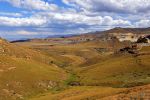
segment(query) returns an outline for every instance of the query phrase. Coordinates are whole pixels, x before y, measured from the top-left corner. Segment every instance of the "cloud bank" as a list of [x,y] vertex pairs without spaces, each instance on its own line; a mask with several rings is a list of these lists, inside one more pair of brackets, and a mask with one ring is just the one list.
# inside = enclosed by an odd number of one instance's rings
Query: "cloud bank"
[[[32,34],[35,35],[39,34],[40,35],[45,34],[49,35],[54,34],[70,34],[86,32],[95,31],[99,31],[115,27],[149,27],[150,23],[150,17],[149,19],[150,11],[150,1],[148,0],[58,0],[58,2],[55,2],[55,0],[0,0],[0,5],[2,5],[2,3],[7,3],[14,10],[10,12],[8,11],[4,11],[0,10],[0,23],[1,21],[0,27],[1,25],[0,32],[5,32],[3,31],[13,28],[14,32],[16,31],[16,34],[21,35],[28,35]],[[20,11],[16,12],[16,9],[18,10]],[[11,32],[8,34],[7,35],[11,34]]]

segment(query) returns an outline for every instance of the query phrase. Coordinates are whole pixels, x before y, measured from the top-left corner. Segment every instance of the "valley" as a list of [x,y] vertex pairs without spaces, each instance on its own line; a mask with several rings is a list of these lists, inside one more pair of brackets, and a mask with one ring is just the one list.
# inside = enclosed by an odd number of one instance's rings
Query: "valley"
[[[112,98],[114,98],[110,100],[124,100],[119,98],[125,98],[125,100],[130,100],[135,98],[137,100],[140,98],[140,100],[149,100],[143,98],[150,98],[150,97],[137,95],[144,91],[145,95],[148,95],[150,80],[150,48],[149,43],[138,43],[131,41],[120,41],[114,36],[107,34],[107,32],[103,33],[98,33],[86,34],[75,36],[64,37],[56,38],[33,39],[26,41],[18,41],[8,42],[7,40],[1,39],[0,44],[0,100],[109,100]],[[128,33],[122,33],[127,35]]]
[[150,0],[0,0],[0,100],[150,100]]

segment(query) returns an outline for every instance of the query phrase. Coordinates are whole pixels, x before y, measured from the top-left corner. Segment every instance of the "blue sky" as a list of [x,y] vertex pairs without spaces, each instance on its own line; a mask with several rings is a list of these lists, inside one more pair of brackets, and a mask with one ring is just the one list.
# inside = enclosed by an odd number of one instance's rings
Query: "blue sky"
[[150,17],[149,19],[150,11],[150,1],[148,0],[0,0],[0,37],[2,37],[8,39],[21,39],[25,38],[44,37],[51,35],[76,34],[84,33],[94,31],[100,31],[116,27],[149,27],[150,23]]

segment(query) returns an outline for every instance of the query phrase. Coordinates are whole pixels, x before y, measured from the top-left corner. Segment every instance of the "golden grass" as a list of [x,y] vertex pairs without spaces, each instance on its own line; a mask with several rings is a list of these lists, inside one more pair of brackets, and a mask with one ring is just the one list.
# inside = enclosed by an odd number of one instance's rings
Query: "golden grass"
[[[1,73],[7,69],[11,69],[10,73],[0,74],[3,84],[2,89],[3,87],[8,88],[3,85],[14,80],[16,81],[21,80],[24,82],[24,87],[20,88],[17,87],[16,91],[20,91],[17,93],[21,93],[32,96],[37,95],[41,93],[42,94],[30,100],[88,100],[86,99],[93,100],[98,99],[124,91],[124,87],[129,87],[146,84],[150,84],[150,78],[149,80],[150,74],[150,55],[145,55],[135,56],[128,54],[124,54],[120,55],[116,54],[109,54],[115,50],[122,47],[125,44],[117,43],[115,47],[111,41],[107,42],[97,41],[93,41],[91,42],[86,42],[75,44],[67,44],[69,45],[43,42],[41,43],[29,43],[23,44],[9,45],[5,46],[8,48],[7,54],[9,55],[6,57],[1,57],[1,61],[6,63],[3,65],[13,65],[5,69],[5,66],[2,67]],[[41,80],[50,80],[63,83],[60,85],[65,85],[63,82],[68,80],[68,74],[65,73],[65,70],[71,74],[75,74],[77,77],[77,81],[81,83],[82,86],[70,87],[64,90],[60,89],[62,91],[57,91],[57,93],[53,93],[53,90],[46,94],[44,93],[43,88],[38,88],[34,83],[35,81],[39,82]],[[94,48],[108,48],[112,51],[104,53],[99,52]],[[150,49],[149,47],[145,47],[139,52],[148,52]],[[24,45],[26,47],[18,47],[16,46]],[[31,59],[25,59],[28,55]],[[113,87],[123,87],[121,88],[115,88]]]
[[54,94],[50,93],[44,94],[44,96],[38,96],[37,98],[29,99],[32,100],[88,100],[86,99],[91,100],[95,100],[99,98],[103,98],[103,97],[115,94],[125,90],[126,89],[119,89],[119,88],[117,89],[109,87],[98,87],[84,86],[80,86],[78,87],[70,87],[69,89],[62,91],[59,93]]

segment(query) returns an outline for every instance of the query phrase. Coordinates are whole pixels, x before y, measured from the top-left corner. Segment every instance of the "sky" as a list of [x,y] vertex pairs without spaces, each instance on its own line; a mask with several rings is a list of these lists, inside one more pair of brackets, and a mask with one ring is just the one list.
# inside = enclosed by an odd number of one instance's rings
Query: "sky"
[[58,35],[77,34],[90,32],[95,31],[101,31],[109,29],[116,27],[149,27],[150,23],[150,0],[0,0],[0,37],[2,37],[8,39],[20,39],[27,38],[44,37],[54,35]]

